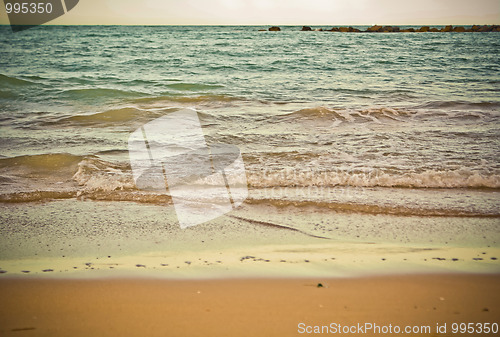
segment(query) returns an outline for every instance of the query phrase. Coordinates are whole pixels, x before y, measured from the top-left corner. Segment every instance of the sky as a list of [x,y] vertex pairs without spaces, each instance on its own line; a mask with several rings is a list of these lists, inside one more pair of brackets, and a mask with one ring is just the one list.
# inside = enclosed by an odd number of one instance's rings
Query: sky
[[[80,0],[79,4],[71,11],[49,23],[54,24],[118,24],[141,25],[324,25],[328,26],[351,25],[370,25],[374,24],[391,25],[437,25],[500,24],[500,0],[141,0]],[[0,9],[0,23],[9,24],[4,7]]]

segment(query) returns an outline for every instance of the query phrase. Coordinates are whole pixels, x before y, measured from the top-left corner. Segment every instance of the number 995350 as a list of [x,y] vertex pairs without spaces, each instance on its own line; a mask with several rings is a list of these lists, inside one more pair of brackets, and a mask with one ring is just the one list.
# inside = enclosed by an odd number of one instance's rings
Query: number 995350
[[451,327],[453,334],[487,334],[491,333],[496,334],[499,332],[499,324],[495,322],[493,323],[453,323]]
[[53,9],[52,3],[48,2],[46,3],[34,2],[12,3],[6,2],[5,6],[7,14],[12,14],[10,13],[19,14],[38,14],[51,13]]

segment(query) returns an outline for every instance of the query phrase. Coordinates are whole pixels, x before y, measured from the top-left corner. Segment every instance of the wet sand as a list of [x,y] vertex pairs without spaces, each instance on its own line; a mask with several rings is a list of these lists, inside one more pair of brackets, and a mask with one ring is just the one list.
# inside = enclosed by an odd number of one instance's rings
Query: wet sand
[[451,323],[483,322],[498,323],[500,316],[500,275],[449,274],[445,275],[412,275],[335,279],[238,279],[204,280],[106,279],[91,280],[37,279],[0,279],[0,335],[5,336],[232,336],[287,336],[300,335],[300,329],[331,324],[352,325],[370,323],[382,326],[429,326],[433,335],[437,335],[436,326],[447,324],[448,333],[439,336],[451,335]]
[[154,277],[174,279],[219,278],[255,278],[354,277],[387,274],[415,273],[419,274],[474,273],[500,274],[498,219],[491,218],[397,216],[389,214],[369,214],[342,212],[315,208],[281,207],[261,205],[243,205],[239,209],[208,223],[181,230],[176,222],[172,206],[140,204],[129,202],[84,202],[73,199],[43,203],[0,204],[0,278],[20,276],[31,278],[36,277],[92,278],[99,277]]

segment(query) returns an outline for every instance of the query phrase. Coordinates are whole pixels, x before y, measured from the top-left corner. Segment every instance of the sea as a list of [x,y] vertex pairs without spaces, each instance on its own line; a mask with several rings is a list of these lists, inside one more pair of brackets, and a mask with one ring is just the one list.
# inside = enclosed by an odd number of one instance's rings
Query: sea
[[[257,206],[282,208],[293,207],[298,214],[318,214],[325,210],[342,213],[408,217],[455,219],[487,219],[489,235],[484,243],[497,248],[500,232],[500,33],[346,33],[319,31],[300,31],[301,26],[284,26],[280,32],[258,31],[269,26],[41,26],[13,34],[9,26],[0,26],[0,201],[5,205],[47,205],[68,202],[98,201],[119,209],[127,203],[156,205],[171,204],[168,191],[144,191],[136,186],[131,166],[128,145],[130,134],[147,123],[176,111],[190,109],[197,111],[207,144],[231,144],[240,150],[245,169],[248,191],[245,207]],[[336,237],[318,221],[314,226],[300,228]],[[7,227],[22,220],[9,220],[6,210],[3,225]],[[266,212],[260,211],[258,221],[267,223]],[[298,226],[292,218],[286,226],[295,230]],[[28,219],[36,224],[36,211]],[[245,218],[253,218],[250,210]]]

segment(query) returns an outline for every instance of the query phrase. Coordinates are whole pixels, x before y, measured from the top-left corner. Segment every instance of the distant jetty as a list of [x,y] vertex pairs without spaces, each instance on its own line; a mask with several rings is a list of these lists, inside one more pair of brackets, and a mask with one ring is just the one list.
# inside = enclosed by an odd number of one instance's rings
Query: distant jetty
[[[425,26],[418,28],[409,28],[401,29],[397,26],[388,26],[374,25],[363,31],[357,28],[351,27],[334,27],[330,29],[314,29],[309,26],[303,26],[301,31],[315,31],[338,32],[368,33],[389,33],[406,32],[410,33],[417,32],[415,33],[424,32],[458,32],[456,33],[465,32],[500,32],[500,25],[474,25],[469,28],[465,28],[464,26],[455,26],[450,25],[440,28]],[[280,27],[274,26],[267,29],[270,31],[281,31]],[[264,28],[258,31],[266,31]]]

